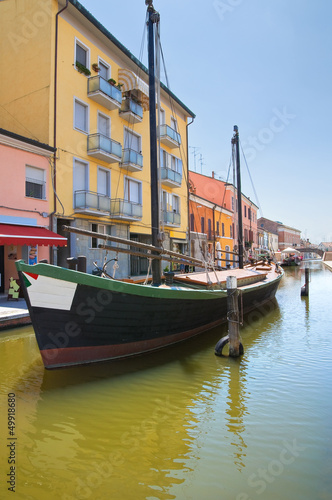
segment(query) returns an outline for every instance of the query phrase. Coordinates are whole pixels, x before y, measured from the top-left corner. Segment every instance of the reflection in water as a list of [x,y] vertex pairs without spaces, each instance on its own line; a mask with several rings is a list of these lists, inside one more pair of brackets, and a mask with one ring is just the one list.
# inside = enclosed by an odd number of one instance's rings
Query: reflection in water
[[228,407],[226,411],[229,418],[227,426],[230,432],[233,433],[233,446],[235,447],[234,456],[234,463],[240,472],[245,465],[243,462],[243,457],[246,456],[245,450],[247,447],[244,440],[243,435],[245,428],[244,417],[247,413],[247,409],[245,403],[246,399],[245,392],[246,383],[244,363],[240,366],[239,360],[232,360],[234,364],[229,380],[228,391]]
[[[332,352],[330,305],[328,299],[332,291],[331,276],[316,268],[312,270],[309,301],[302,301],[299,294],[305,272],[299,268],[288,269],[275,301],[244,317],[244,326],[241,331],[245,354],[240,360],[214,356],[214,345],[226,332],[225,326],[185,343],[152,355],[129,360],[53,371],[44,371],[32,330],[28,328],[2,333],[0,337],[0,428],[6,430],[7,392],[15,392],[17,401],[17,436],[20,449],[16,498],[57,500],[80,499],[160,499],[205,498],[212,500],[243,498],[255,498],[258,494],[249,481],[260,470],[274,471],[284,443],[297,439],[303,451],[265,486],[264,498],[274,499],[285,498],[311,500],[330,485],[322,464],[326,457],[321,451],[328,439],[332,439],[329,421],[332,410],[332,402],[324,396],[332,389]],[[2,448],[0,453],[2,474],[7,473],[8,463]],[[313,475],[313,463],[322,473]],[[0,498],[6,493],[0,483]]]

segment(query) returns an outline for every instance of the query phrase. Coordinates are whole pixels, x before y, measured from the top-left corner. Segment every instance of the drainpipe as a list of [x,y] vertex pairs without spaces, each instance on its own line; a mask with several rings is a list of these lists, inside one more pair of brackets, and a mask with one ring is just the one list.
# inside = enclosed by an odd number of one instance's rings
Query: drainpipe
[[[58,18],[61,13],[68,7],[69,0],[66,0],[66,5],[61,9],[57,13],[55,17],[55,53],[54,76],[54,110],[53,133],[53,147],[56,149],[57,145],[57,91],[57,71],[58,67],[57,63],[58,49]],[[55,194],[56,190],[56,150],[54,155],[54,177],[53,181],[54,193],[53,213],[51,214],[50,229],[53,231],[54,214],[56,213],[56,198]],[[53,251],[50,247],[50,262],[53,263],[54,261],[53,255]]]
[[186,128],[186,134],[187,162],[187,201],[188,231],[188,253],[191,257],[191,250],[190,229],[190,223],[189,202],[189,154],[188,133],[188,127],[194,122],[194,118],[193,117],[191,122],[187,123]]

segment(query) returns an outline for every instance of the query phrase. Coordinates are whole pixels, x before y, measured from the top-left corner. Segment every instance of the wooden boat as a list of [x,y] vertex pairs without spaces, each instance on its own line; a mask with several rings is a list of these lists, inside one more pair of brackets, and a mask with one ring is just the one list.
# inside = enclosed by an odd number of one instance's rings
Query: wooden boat
[[[276,265],[243,267],[243,240],[239,240],[239,269],[224,271],[210,271],[176,275],[172,283],[164,285],[161,274],[161,256],[163,252],[158,246],[158,192],[156,116],[154,76],[151,61],[155,60],[152,47],[154,36],[153,25],[158,17],[151,0],[147,0],[149,17],[149,61],[151,168],[151,191],[152,243],[150,256],[152,260],[152,284],[140,284],[117,280],[42,263],[31,266],[19,260],[16,265],[45,368],[55,368],[108,360],[145,353],[182,341],[225,322],[227,315],[226,277],[230,274],[237,277],[242,296],[243,311],[247,312],[270,300],[274,297],[283,273]],[[238,132],[236,126],[232,142],[236,146],[238,173],[238,213],[242,214]],[[111,236],[93,233],[95,237],[113,240]],[[172,255],[168,258],[187,259],[196,262],[189,257]],[[240,216],[239,221],[240,235],[242,235],[242,221]],[[128,245],[138,246],[137,242],[128,241]],[[164,252],[169,255],[174,252]]]

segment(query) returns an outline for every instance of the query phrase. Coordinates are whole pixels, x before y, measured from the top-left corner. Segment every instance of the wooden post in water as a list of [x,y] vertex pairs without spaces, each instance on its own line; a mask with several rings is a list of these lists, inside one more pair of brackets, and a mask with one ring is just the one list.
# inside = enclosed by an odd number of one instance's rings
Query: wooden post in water
[[305,270],[305,283],[301,288],[301,296],[308,296],[309,294],[309,287],[310,271],[308,267],[306,267]]
[[228,276],[226,281],[227,295],[228,326],[229,344],[229,357],[238,357],[240,354],[240,346],[239,323],[239,316],[238,297],[239,293],[237,287],[237,278],[234,276]]
[[227,296],[227,308],[228,330],[228,335],[219,340],[215,347],[215,354],[218,356],[222,356],[222,351],[224,346],[229,342],[229,357],[238,357],[244,353],[242,342],[240,342],[239,325],[239,316],[238,297],[239,293],[237,287],[237,278],[234,276],[228,276],[226,280]]

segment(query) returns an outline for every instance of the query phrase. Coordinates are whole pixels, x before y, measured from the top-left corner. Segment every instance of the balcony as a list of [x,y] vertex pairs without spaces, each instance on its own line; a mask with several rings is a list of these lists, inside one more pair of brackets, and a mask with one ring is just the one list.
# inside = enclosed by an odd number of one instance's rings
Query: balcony
[[103,216],[110,216],[110,199],[108,196],[89,191],[82,190],[80,191],[74,191],[74,206],[75,212],[79,213],[92,214]]
[[122,92],[116,87],[101,77],[99,76],[95,76],[88,79],[88,88],[87,92],[89,97],[100,105],[110,110],[119,109],[122,103]]
[[181,186],[182,178],[182,174],[171,169],[166,167],[162,167],[161,170],[161,183],[170,187],[179,187]]
[[122,199],[111,199],[111,218],[114,219],[126,220],[130,221],[135,220],[140,220],[142,217],[142,205],[137,203],[132,202]]
[[173,211],[163,211],[163,220],[165,225],[180,226],[181,222],[181,217],[180,213]]
[[119,115],[131,124],[133,124],[141,122],[143,118],[143,109],[141,105],[137,102],[132,99],[128,98],[127,98],[122,101],[122,105],[120,110],[119,111]]
[[164,125],[160,125],[160,141],[165,145],[171,148],[177,148],[180,146],[181,142],[181,138],[179,133],[168,125],[162,124]]
[[135,172],[140,171],[141,171],[143,167],[143,156],[139,153],[131,149],[124,149],[123,152],[122,161],[120,165],[122,167],[129,171]]
[[92,134],[88,136],[88,142],[87,149],[88,155],[108,163],[117,163],[121,162],[122,156],[122,148],[121,144],[107,137],[102,134]]

